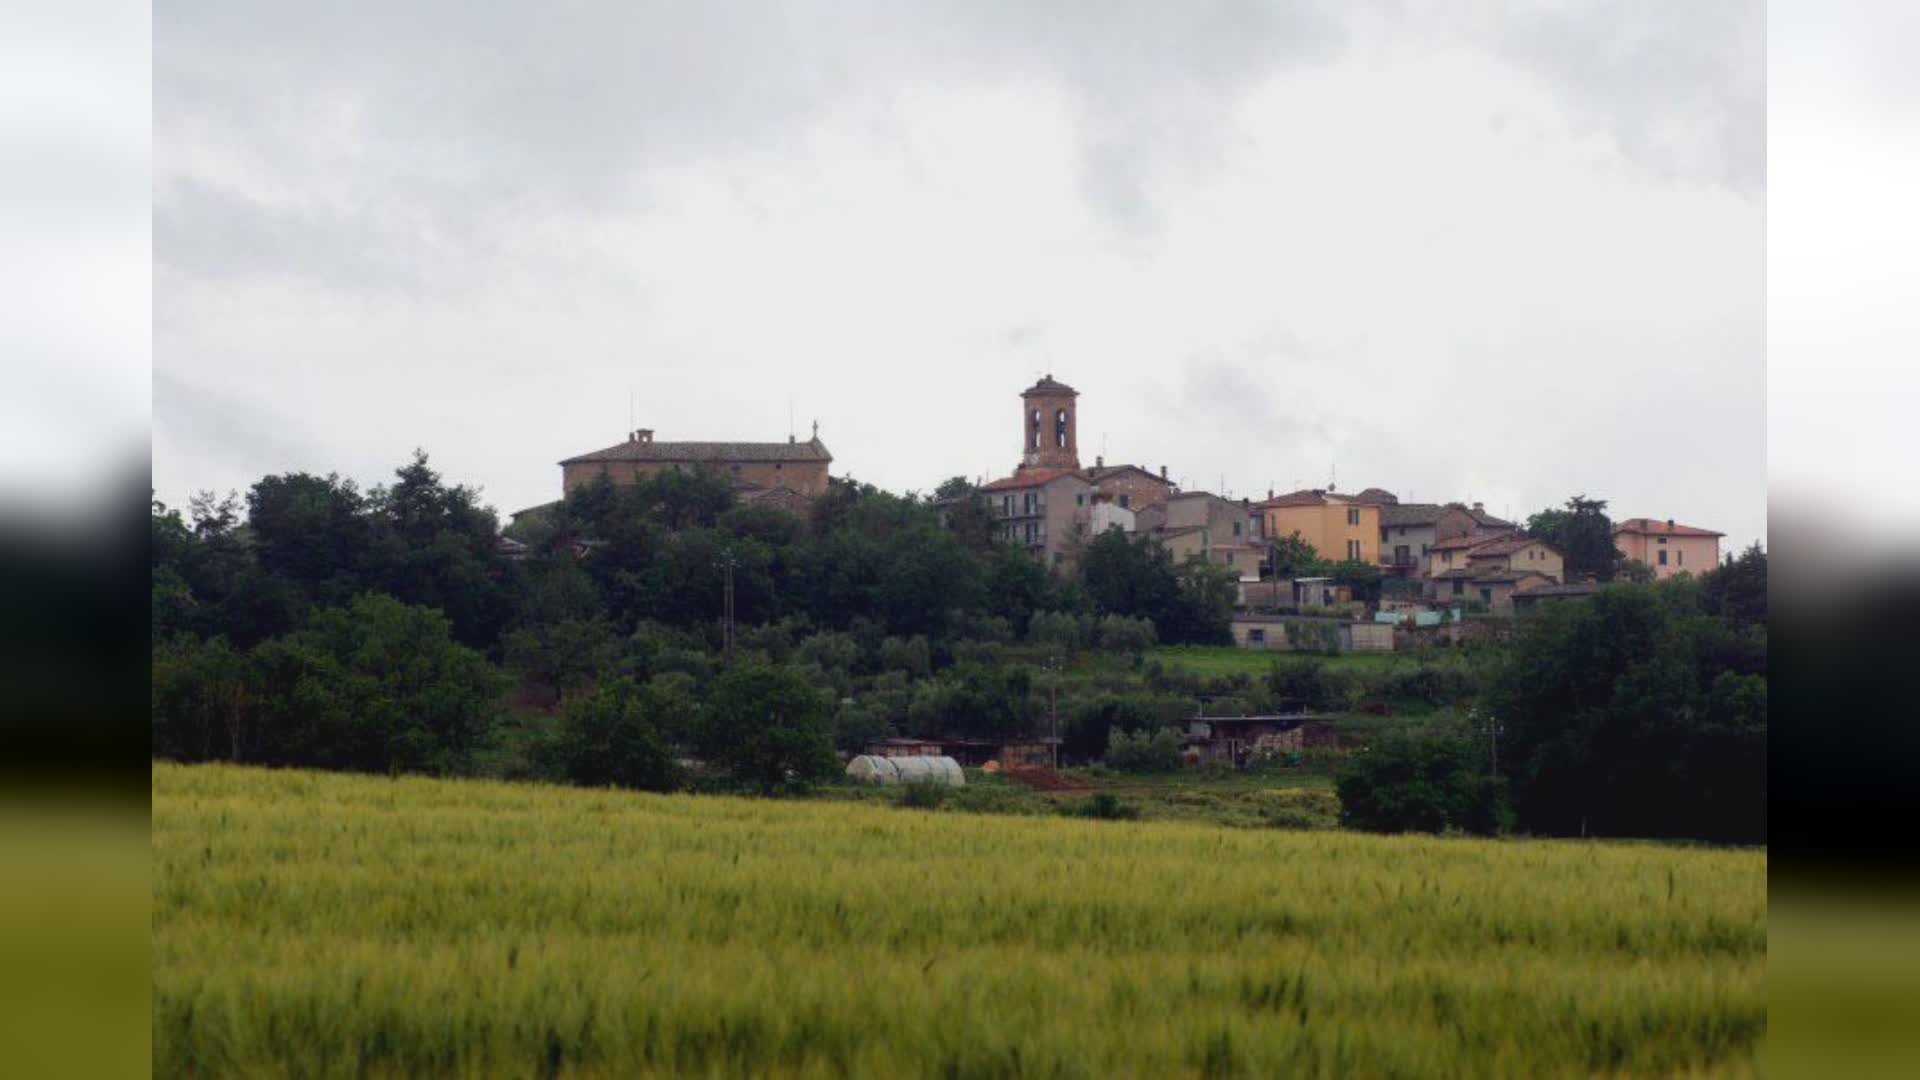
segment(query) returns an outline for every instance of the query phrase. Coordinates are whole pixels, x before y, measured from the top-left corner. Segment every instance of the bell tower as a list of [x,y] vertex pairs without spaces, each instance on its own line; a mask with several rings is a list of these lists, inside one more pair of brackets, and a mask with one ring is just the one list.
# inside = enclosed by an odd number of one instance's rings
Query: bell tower
[[1077,454],[1077,391],[1047,374],[1021,395],[1022,401],[1024,441],[1019,471],[1040,468],[1078,469],[1080,465]]

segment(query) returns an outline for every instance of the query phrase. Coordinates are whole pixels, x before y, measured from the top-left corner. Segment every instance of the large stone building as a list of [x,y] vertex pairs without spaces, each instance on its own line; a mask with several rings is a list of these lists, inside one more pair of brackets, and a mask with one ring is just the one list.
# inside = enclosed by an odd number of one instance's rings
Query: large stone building
[[826,494],[828,487],[828,469],[833,457],[819,438],[817,423],[811,439],[801,443],[792,436],[785,442],[657,442],[651,429],[635,430],[621,443],[561,461],[564,493],[604,476],[617,484],[632,483],[645,476],[665,471],[709,470],[730,480],[746,502],[765,500],[786,506]]

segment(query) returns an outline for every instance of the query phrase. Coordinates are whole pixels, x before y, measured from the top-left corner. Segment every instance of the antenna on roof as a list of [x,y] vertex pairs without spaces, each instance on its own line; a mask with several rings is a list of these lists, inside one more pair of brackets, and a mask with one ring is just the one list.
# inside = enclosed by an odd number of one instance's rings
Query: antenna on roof
[[793,396],[790,391],[788,395],[789,429],[789,443],[793,442],[796,434],[794,420],[794,409]]
[[629,423],[628,428],[630,437],[636,425],[635,406],[635,394],[634,389],[630,383],[629,394]]

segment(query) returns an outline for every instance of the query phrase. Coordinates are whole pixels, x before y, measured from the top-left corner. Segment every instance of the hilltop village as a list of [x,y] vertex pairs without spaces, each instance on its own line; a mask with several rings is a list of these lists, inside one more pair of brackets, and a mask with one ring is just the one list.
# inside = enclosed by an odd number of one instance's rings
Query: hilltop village
[[[1468,613],[1507,617],[1544,603],[1591,595],[1599,587],[1592,574],[1570,573],[1566,553],[1553,542],[1488,512],[1479,501],[1405,502],[1381,486],[1343,493],[1332,486],[1237,499],[1181,487],[1169,478],[1169,467],[1081,460],[1078,441],[1079,391],[1048,374],[1021,392],[1021,453],[1008,475],[935,498],[942,520],[983,508],[998,539],[1025,550],[1050,571],[1069,571],[1091,539],[1113,530],[1155,541],[1179,564],[1198,558],[1226,569],[1236,582],[1234,640],[1247,647],[1291,648],[1280,617],[1309,615],[1340,619],[1343,646],[1362,651],[1392,648],[1391,627],[1439,625]],[[665,471],[707,472],[727,478],[739,501],[802,513],[836,481],[828,474],[833,458],[815,426],[809,440],[777,442],[668,442],[641,428],[619,443],[561,461],[563,493],[605,478],[617,486]],[[1635,517],[1610,524],[1627,576],[1658,580],[1718,567],[1722,533],[1669,518]],[[1327,572],[1295,573],[1303,565]]]

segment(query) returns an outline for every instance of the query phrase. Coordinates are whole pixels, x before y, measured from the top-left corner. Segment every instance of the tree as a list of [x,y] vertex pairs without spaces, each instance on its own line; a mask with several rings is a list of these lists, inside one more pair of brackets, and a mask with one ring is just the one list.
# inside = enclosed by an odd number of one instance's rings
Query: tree
[[253,749],[250,736],[257,681],[244,654],[233,650],[224,638],[217,636],[203,643],[184,632],[155,645],[152,655],[152,755],[186,761],[226,760],[242,762]]
[[1721,616],[1743,625],[1765,625],[1768,614],[1768,572],[1767,555],[1756,541],[1736,557],[1730,555],[1722,565],[1702,575],[1699,584],[1699,596],[1703,609],[1709,614]]
[[430,466],[425,450],[417,450],[409,463],[396,470],[393,485],[373,488],[364,501],[375,548],[363,574],[367,585],[407,603],[435,608],[447,615],[457,640],[482,648],[495,643],[509,616],[510,601],[502,584],[507,568],[497,552],[498,521],[492,511],[480,503],[478,491],[463,485],[447,485]]
[[706,721],[697,741],[705,759],[730,771],[736,780],[770,796],[789,784],[805,785],[829,778],[839,765],[832,748],[832,729],[824,696],[794,669],[756,664],[743,664],[730,668],[716,680],[706,706]]
[[1569,581],[1584,577],[1604,582],[1612,581],[1625,559],[1614,543],[1612,524],[1605,511],[1608,502],[1575,495],[1568,500],[1564,510],[1545,510],[1528,518],[1527,534],[1551,544],[1562,553],[1565,573]]
[[344,604],[362,590],[374,556],[374,534],[365,499],[352,482],[331,474],[323,478],[303,472],[261,478],[248,494],[248,527],[258,564],[266,572],[294,583],[315,604]]
[[1336,584],[1348,587],[1354,599],[1371,607],[1378,606],[1382,590],[1383,573],[1378,566],[1358,560],[1345,560],[1333,565],[1329,575]]
[[1107,766],[1121,771],[1140,772],[1171,772],[1180,769],[1182,761],[1182,741],[1177,730],[1167,726],[1150,732],[1143,730],[1134,735],[1120,729],[1111,729],[1104,761]]
[[1508,655],[1491,678],[1487,702],[1498,725],[1500,765],[1511,786],[1519,827],[1540,834],[1687,837],[1723,841],[1765,841],[1767,824],[1766,648],[1764,631],[1700,613],[1694,584],[1682,579],[1655,585],[1615,585],[1579,604],[1554,605],[1523,621]]
[[1452,829],[1487,835],[1499,832],[1504,814],[1502,783],[1489,774],[1488,762],[1477,746],[1460,732],[1396,732],[1355,755],[1342,770],[1336,785],[1343,824],[1368,831],[1392,833],[1409,832],[1438,833]]
[[263,643],[251,653],[259,681],[260,718],[254,738],[260,749],[246,757],[263,763],[380,772],[460,773],[493,727],[507,679],[478,653],[454,641],[442,613],[368,593],[344,608],[322,608],[296,633]]
[[1328,569],[1328,563],[1319,557],[1312,544],[1297,531],[1285,537],[1270,538],[1268,545],[1268,564],[1273,580],[1289,580],[1299,577],[1326,576]]
[[670,791],[679,788],[682,778],[663,730],[663,723],[683,702],[670,686],[640,685],[630,678],[622,678],[569,701],[561,714],[556,744],[558,771],[574,783],[595,786],[615,786],[655,791]]

